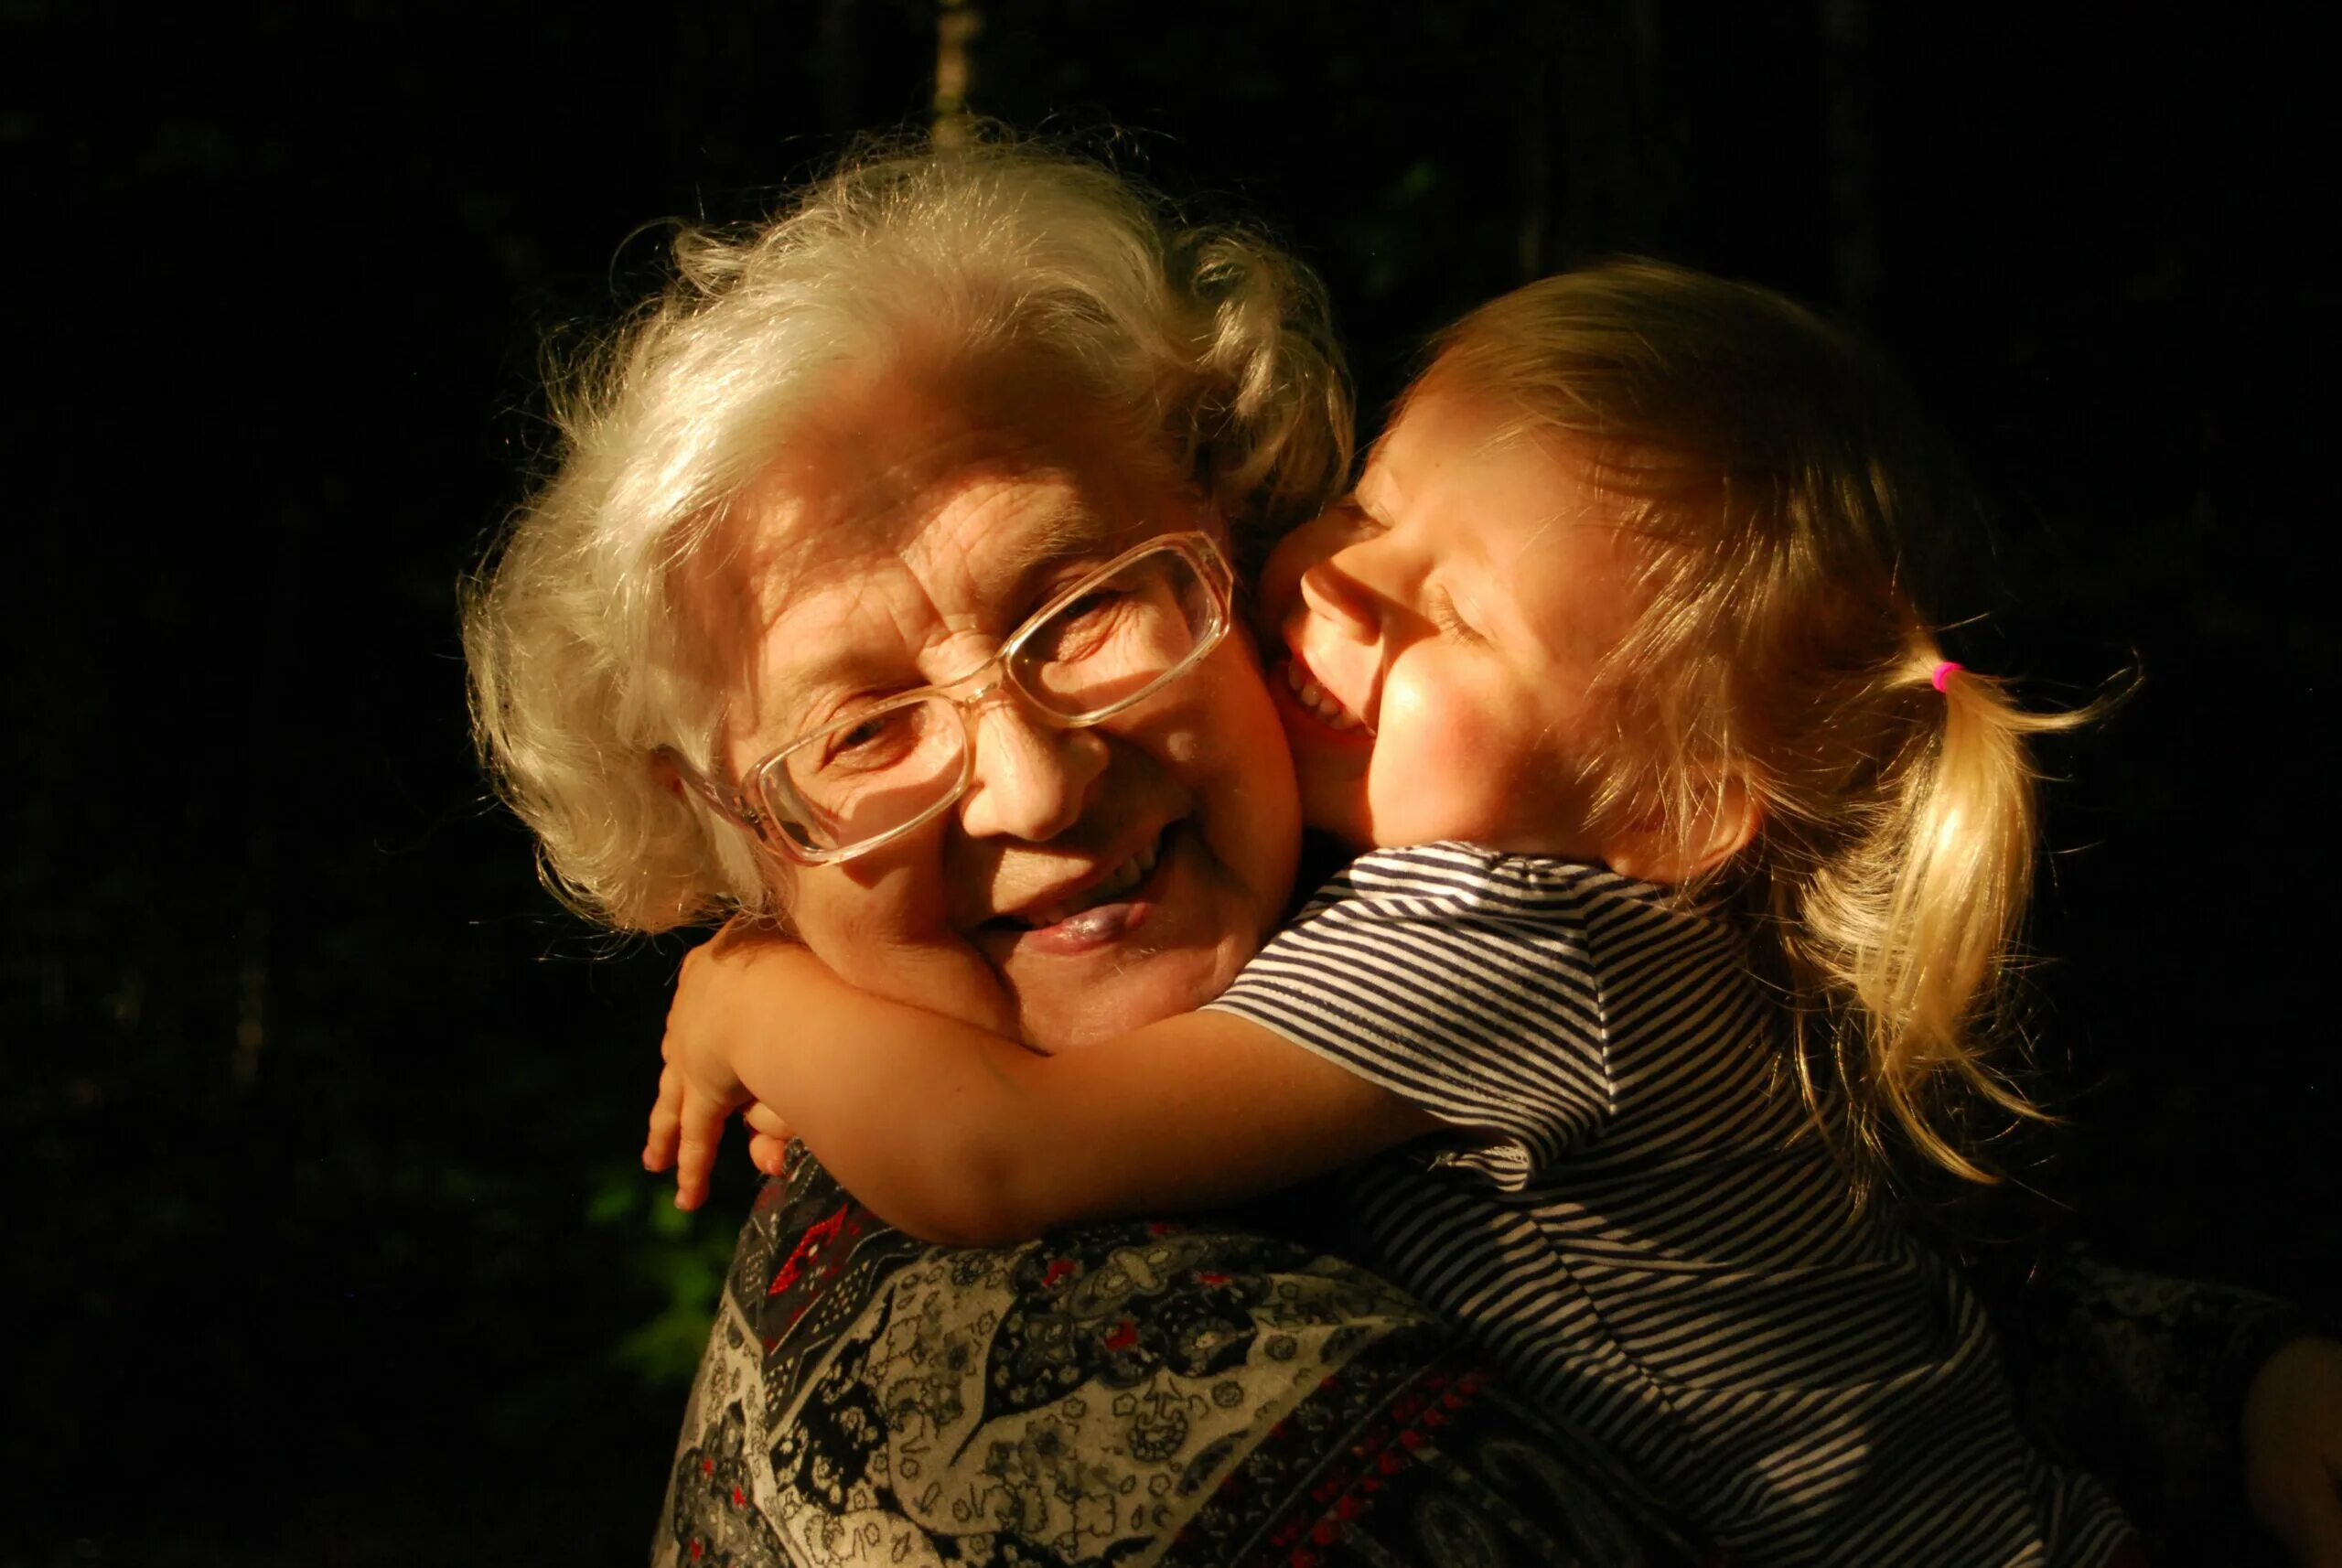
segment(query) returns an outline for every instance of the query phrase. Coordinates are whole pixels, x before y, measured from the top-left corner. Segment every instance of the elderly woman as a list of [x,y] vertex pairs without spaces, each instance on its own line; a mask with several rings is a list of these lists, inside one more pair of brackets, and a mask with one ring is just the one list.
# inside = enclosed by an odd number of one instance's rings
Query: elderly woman
[[[1106,170],[1028,148],[987,145],[859,160],[760,231],[684,238],[676,285],[559,413],[569,446],[467,618],[478,724],[508,798],[540,836],[549,876],[589,915],[648,932],[740,909],[770,917],[850,981],[1063,1051],[1216,995],[1283,915],[1294,885],[1299,819],[1281,734],[1234,607],[1245,560],[1342,481],[1349,456],[1348,398],[1317,289],[1299,267],[1252,236],[1183,228]],[[1219,1225],[1099,1224],[995,1251],[929,1249],[888,1230],[807,1162],[758,1199],[694,1391],[659,1541],[662,1560],[759,1562],[1184,1563],[1664,1560],[1686,1552],[1597,1453],[1513,1404],[1413,1305],[1366,1273],[1302,1244]],[[1084,637],[1086,607],[1108,590],[1145,608],[1137,658],[1101,659]],[[2236,1332],[2249,1366],[2281,1331],[2247,1314]]]

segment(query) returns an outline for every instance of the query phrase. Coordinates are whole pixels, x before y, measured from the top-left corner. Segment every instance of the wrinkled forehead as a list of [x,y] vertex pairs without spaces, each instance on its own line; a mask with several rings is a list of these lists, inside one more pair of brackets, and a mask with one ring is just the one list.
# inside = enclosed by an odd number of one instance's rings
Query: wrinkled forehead
[[773,460],[744,491],[692,573],[693,622],[707,641],[704,668],[726,693],[725,730],[735,736],[769,731],[832,686],[939,679],[937,661],[1011,628],[1031,607],[1032,586],[1067,563],[1110,553],[1150,534],[1195,524],[1195,505],[1170,478],[1166,463],[1077,394],[1040,379],[1000,375],[977,383],[929,379],[846,390],[791,429]]

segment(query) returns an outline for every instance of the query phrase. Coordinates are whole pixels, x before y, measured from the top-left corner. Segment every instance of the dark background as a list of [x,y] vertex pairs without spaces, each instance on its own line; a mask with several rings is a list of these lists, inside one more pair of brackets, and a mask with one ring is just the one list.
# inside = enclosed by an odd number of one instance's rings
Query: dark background
[[[5,0],[0,17],[0,172],[6,199],[8,419],[5,933],[0,1127],[10,1219],[0,1563],[639,1562],[746,1181],[686,1222],[634,1164],[678,942],[618,942],[568,920],[533,883],[526,836],[486,800],[465,736],[454,596],[545,448],[532,367],[550,330],[608,318],[656,280],[662,216],[751,217],[861,129],[928,113],[939,12],[914,0],[588,8],[439,3],[163,7]],[[2336,879],[2330,589],[2337,325],[2327,55],[2294,15],[1830,1],[1706,7],[1652,0],[1474,5],[979,0],[971,102],[1019,125],[1125,126],[1122,156],[1170,189],[1272,220],[1328,278],[1371,406],[1394,390],[1423,332],[1528,275],[1615,248],[1656,251],[1843,309],[1886,344],[1999,499],[2004,526],[1957,652],[2065,702],[2135,662],[2145,685],[2114,721],[2055,753],[2039,1026],[2080,1119],[2053,1189],[2114,1257],[2334,1301],[2338,1178],[2326,906]]]

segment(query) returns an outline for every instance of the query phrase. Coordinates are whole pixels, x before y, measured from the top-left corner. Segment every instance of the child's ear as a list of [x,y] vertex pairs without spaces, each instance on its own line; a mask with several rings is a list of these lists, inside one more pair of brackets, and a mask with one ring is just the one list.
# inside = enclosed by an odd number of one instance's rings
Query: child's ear
[[1662,820],[1631,824],[1614,834],[1604,847],[1603,862],[1621,875],[1660,886],[1677,886],[1718,868],[1746,847],[1761,826],[1762,806],[1739,779],[1734,777],[1715,791],[1699,819],[1671,832]]

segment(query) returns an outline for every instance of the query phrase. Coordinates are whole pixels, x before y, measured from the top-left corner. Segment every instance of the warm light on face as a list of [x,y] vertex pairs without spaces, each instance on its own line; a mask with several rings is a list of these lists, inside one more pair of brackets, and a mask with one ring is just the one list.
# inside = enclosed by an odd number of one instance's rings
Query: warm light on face
[[[970,1016],[997,1016],[970,997],[1006,995],[1007,1026],[1044,1047],[1080,1045],[1193,1007],[1219,993],[1276,923],[1289,893],[1300,832],[1289,764],[1249,644],[1225,635],[1228,581],[1209,508],[1140,455],[1061,378],[961,373],[923,381],[900,377],[828,406],[823,424],[750,492],[734,553],[745,647],[735,651],[719,768],[762,792],[749,809],[793,815],[809,854],[770,857],[798,935],[845,978]],[[892,732],[887,718],[908,713],[918,723]]]
[[1456,838],[1517,852],[1598,859],[1589,776],[1606,731],[1598,672],[1631,622],[1632,574],[1628,543],[1573,455],[1557,444],[1521,437],[1491,444],[1500,413],[1472,395],[1436,388],[1415,394],[1373,451],[1355,492],[1281,545],[1263,581],[1265,606],[1287,657],[1273,681],[1295,753],[1307,821],[1357,846],[1393,846]]
[[997,652],[966,675],[830,714],[747,771],[738,789],[710,779],[670,749],[661,756],[717,810],[800,865],[833,864],[856,858],[917,829],[958,800],[974,777],[973,714],[988,703],[1020,702],[1045,722],[1068,730],[1098,725],[1144,702],[1207,657],[1228,629],[1231,577],[1226,560],[1209,535],[1188,532],[1144,542],[1073,584],[1003,640]]

